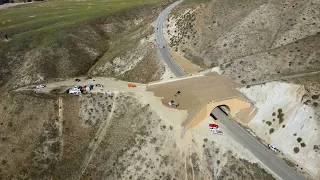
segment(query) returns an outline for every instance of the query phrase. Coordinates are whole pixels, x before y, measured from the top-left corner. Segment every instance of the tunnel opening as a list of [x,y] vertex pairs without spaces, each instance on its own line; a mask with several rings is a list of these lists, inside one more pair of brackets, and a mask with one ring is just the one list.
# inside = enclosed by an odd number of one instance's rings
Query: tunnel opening
[[230,112],[230,108],[226,105],[220,105],[216,107],[211,111],[210,115],[214,120],[218,120],[218,113],[221,112],[227,116],[229,116]]

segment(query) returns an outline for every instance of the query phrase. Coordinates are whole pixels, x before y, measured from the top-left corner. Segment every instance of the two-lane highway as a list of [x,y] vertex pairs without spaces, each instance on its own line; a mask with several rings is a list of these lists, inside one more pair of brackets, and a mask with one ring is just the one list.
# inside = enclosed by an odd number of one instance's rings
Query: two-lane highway
[[181,68],[179,64],[173,59],[171,54],[170,53],[169,49],[168,49],[163,35],[163,31],[164,23],[169,14],[173,8],[174,8],[182,2],[184,1],[182,0],[178,1],[177,1],[169,6],[164,10],[161,12],[156,21],[155,34],[155,38],[157,43],[159,47],[159,50],[161,54],[163,59],[166,63],[174,75],[178,77],[187,75],[186,74],[185,71]]
[[248,132],[233,120],[232,120],[223,112],[219,108],[215,108],[212,112],[217,119],[217,121],[224,125],[226,131],[235,139],[247,149],[255,156],[259,159],[259,161],[263,164],[278,176],[278,178],[285,180],[302,180],[307,179],[299,172],[298,172],[291,167],[287,165],[284,161],[275,155],[274,152],[266,148],[266,146],[261,143]]
[[[301,173],[296,171],[282,160],[250,134],[238,124],[232,120],[222,111],[217,107],[213,112],[220,122],[227,128],[226,131],[229,131],[232,136],[242,144],[250,151],[269,169],[277,175],[277,179],[290,180],[302,180],[307,179]],[[180,0],[172,4],[168,7],[162,12],[160,14],[157,20],[155,29],[156,33],[156,40],[159,45],[160,52],[171,71],[177,76],[183,76],[187,74],[184,71],[171,56],[170,52],[167,47],[163,34],[163,26],[166,19],[171,10],[184,0]]]

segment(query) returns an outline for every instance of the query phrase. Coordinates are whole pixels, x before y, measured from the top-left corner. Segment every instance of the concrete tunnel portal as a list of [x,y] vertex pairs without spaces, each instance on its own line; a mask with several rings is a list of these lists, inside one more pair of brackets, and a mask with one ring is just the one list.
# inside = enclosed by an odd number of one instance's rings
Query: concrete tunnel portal
[[211,111],[210,115],[214,120],[218,120],[218,119],[215,115],[214,110],[217,109],[221,110],[226,116],[229,116],[230,114],[230,108],[226,105],[220,105],[216,107]]

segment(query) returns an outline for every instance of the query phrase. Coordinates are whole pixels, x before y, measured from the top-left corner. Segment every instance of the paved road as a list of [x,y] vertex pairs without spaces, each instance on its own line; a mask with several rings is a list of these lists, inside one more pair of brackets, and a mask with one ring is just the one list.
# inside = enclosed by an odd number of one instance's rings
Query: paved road
[[[218,119],[227,129],[235,139],[242,144],[258,158],[263,164],[277,175],[277,179],[290,180],[301,180],[306,179],[302,174],[296,171],[285,163],[284,161],[275,155],[272,151],[267,148],[250,134],[238,124],[232,120],[220,110],[217,107],[213,112]],[[159,50],[164,60],[167,64],[171,71],[177,76],[185,76],[186,74],[183,70],[172,57],[169,50],[167,48],[165,40],[163,34],[163,29],[164,23],[167,17],[171,10],[184,0],[181,0],[174,3],[169,6],[158,16],[155,29],[156,33],[156,41],[159,46]],[[165,48],[162,47],[165,46]]]
[[169,14],[172,9],[182,2],[184,1],[182,0],[178,1],[177,1],[169,6],[164,10],[161,12],[156,21],[155,34],[155,38],[157,43],[159,47],[160,54],[161,54],[164,60],[174,75],[178,77],[187,75],[186,74],[185,71],[181,68],[177,62],[173,59],[168,48],[167,48],[165,40],[163,35],[163,31],[164,23]]
[[307,179],[302,174],[298,172],[288,165],[281,159],[275,155],[272,151],[266,148],[266,146],[261,143],[243,128],[233,120],[232,120],[218,108],[215,108],[213,111],[214,116],[216,116],[218,120],[217,121],[224,125],[227,131],[240,143],[247,149],[251,152],[267,167],[276,174],[279,176],[277,177],[286,180],[300,180]]

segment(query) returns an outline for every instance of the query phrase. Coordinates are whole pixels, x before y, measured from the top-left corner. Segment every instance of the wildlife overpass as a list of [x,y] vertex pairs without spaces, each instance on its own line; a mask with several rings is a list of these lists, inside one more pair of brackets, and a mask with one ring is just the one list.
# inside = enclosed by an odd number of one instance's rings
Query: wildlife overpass
[[[188,129],[190,129],[196,126],[203,121],[206,117],[210,116],[211,112],[217,107],[223,106],[223,109],[227,109],[231,112],[225,112],[231,117],[237,117],[245,123],[248,123],[257,111],[250,101],[241,93],[235,88],[240,86],[226,76],[222,76],[216,73],[212,72],[201,76],[197,76],[178,79],[162,83],[155,83],[147,85],[147,91],[151,91],[158,97],[162,97],[162,101],[165,106],[182,110],[187,110],[188,115],[187,118],[182,125]],[[179,104],[179,106],[171,106],[167,104],[171,101],[174,101],[174,104]],[[177,94],[178,90],[182,93]]]

